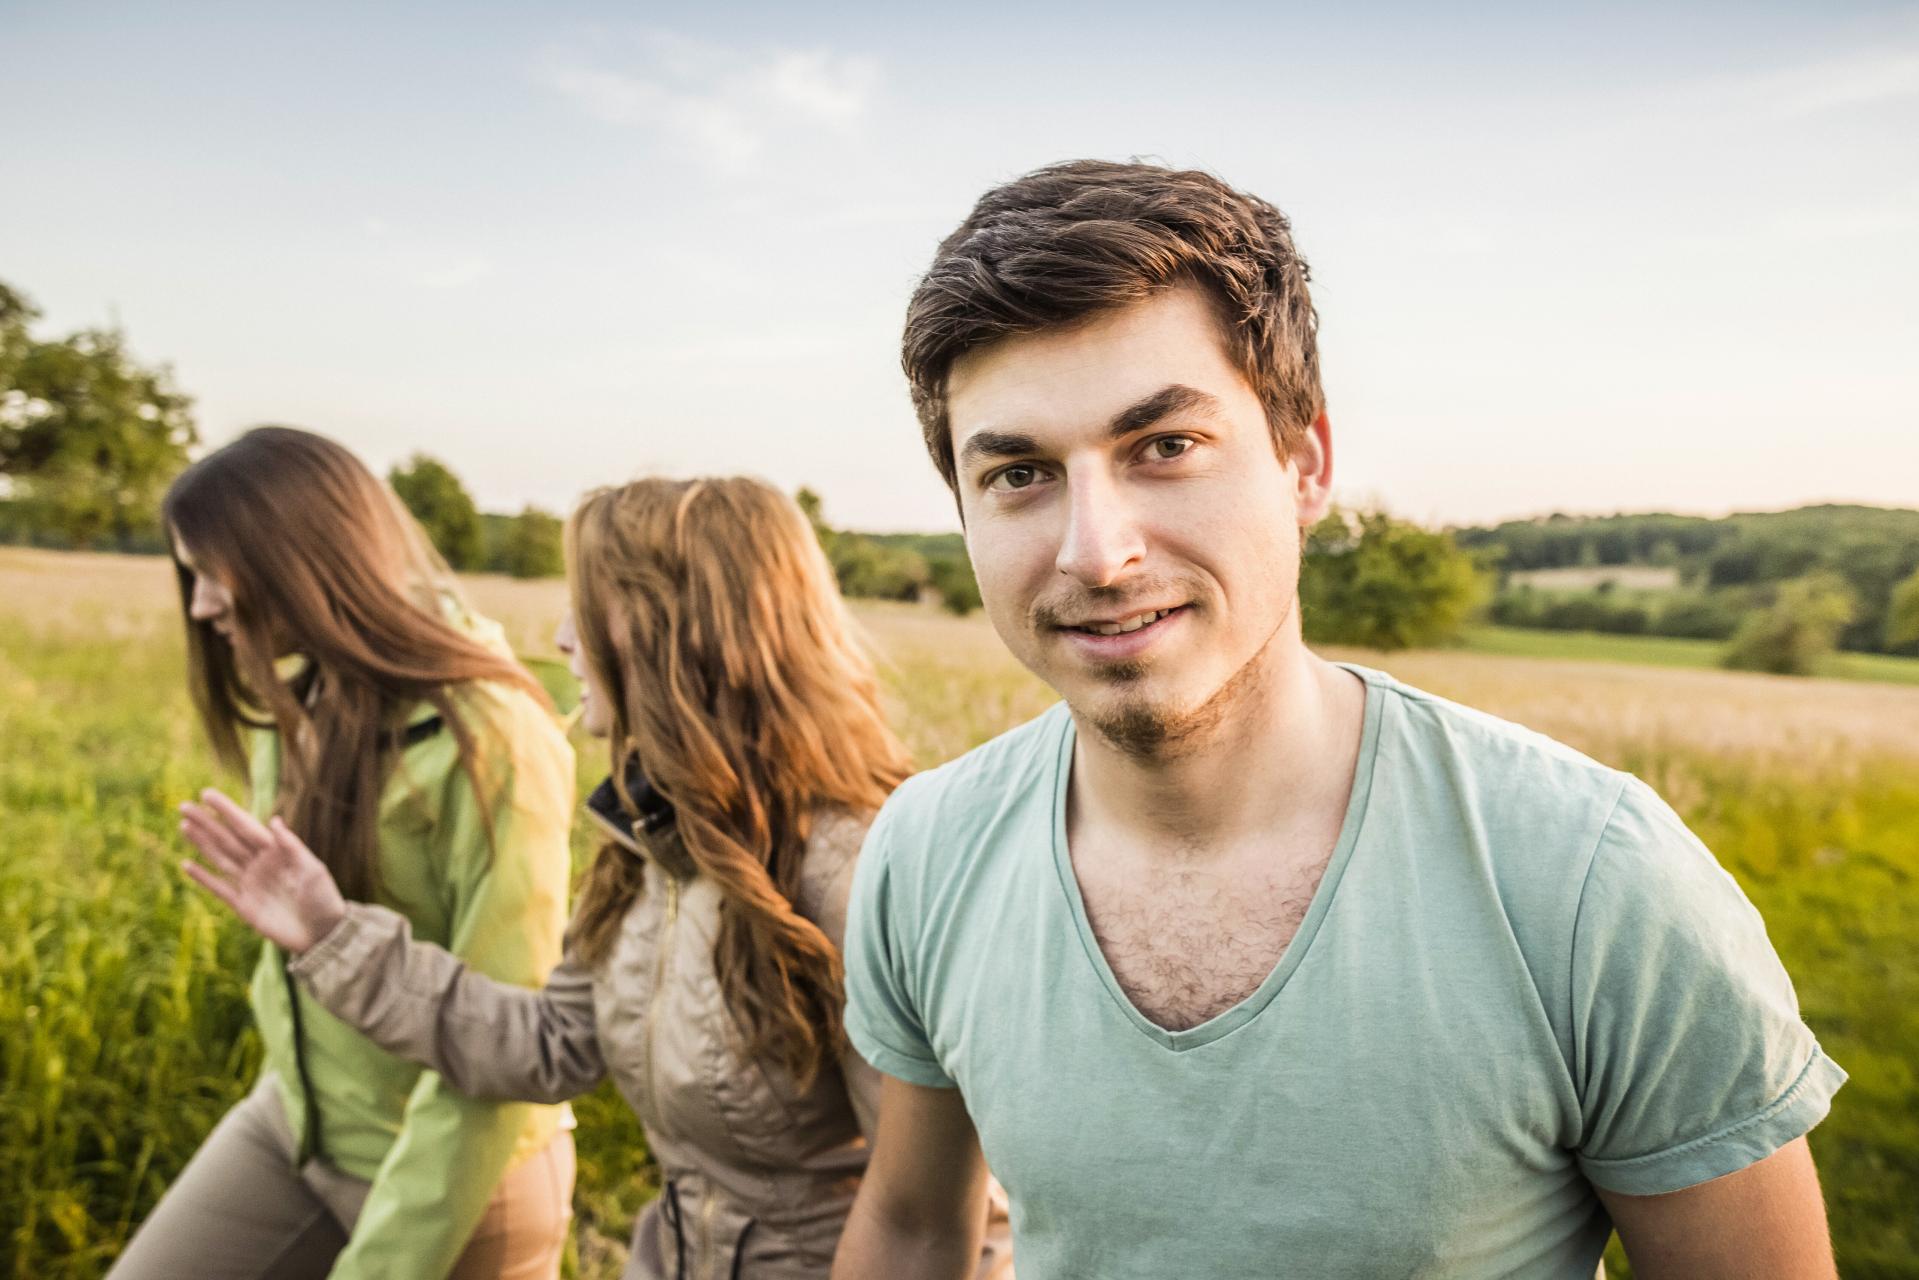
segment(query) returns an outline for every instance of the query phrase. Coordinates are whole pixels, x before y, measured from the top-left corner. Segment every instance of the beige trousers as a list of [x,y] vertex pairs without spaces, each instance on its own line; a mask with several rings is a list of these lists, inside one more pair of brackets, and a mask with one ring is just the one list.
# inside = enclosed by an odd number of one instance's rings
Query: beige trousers
[[[318,1160],[293,1168],[296,1144],[270,1076],[227,1113],[149,1215],[107,1276],[114,1280],[321,1280],[345,1247],[370,1185]],[[575,1169],[571,1133],[561,1132],[546,1149],[518,1163],[505,1174],[467,1246],[448,1275],[453,1280],[556,1280],[568,1230]],[[397,1280],[439,1280],[435,1277],[393,1277]]]

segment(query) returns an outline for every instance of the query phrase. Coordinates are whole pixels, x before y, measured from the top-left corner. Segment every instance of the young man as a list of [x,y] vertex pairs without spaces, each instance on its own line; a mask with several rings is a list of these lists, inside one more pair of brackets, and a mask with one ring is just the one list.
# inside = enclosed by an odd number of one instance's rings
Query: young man
[[1305,271],[1280,212],[1203,174],[1088,161],[1042,170],[989,193],[939,251],[908,312],[903,356],[931,454],[956,493],[986,608],[1003,641],[1065,704],[898,790],[873,829],[859,863],[847,957],[848,1029],[858,1050],[887,1075],[875,1155],[837,1259],[841,1280],[964,1276],[973,1261],[985,1159],[1011,1195],[1020,1278],[1591,1276],[1615,1224],[1641,1277],[1831,1276],[1823,1207],[1804,1139],[1845,1077],[1807,1030],[1759,918],[1728,876],[1648,787],[1538,735],[1305,648],[1296,595],[1301,531],[1325,513],[1333,466]]

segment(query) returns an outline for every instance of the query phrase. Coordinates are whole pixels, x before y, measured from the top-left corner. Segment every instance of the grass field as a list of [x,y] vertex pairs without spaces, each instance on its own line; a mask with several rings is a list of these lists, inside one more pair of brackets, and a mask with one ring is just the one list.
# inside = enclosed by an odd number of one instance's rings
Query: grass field
[[[183,689],[176,609],[163,561],[0,551],[0,1028],[0,1278],[66,1280],[98,1276],[224,1108],[244,1089],[257,1059],[242,990],[254,943],[179,878],[171,805],[216,776],[199,741]],[[1751,894],[1796,981],[1805,1016],[1853,1079],[1814,1138],[1845,1276],[1919,1278],[1919,806],[1919,688],[1620,663],[1588,650],[1556,657],[1468,651],[1337,655],[1385,667],[1408,681],[1532,725],[1650,781],[1674,803]],[[922,764],[944,759],[1039,711],[1052,697],[1005,654],[984,622],[903,606],[858,608],[880,654],[897,721]],[[631,1217],[655,1189],[638,1129],[624,1103],[605,1090],[580,1103],[577,1276],[617,1276]],[[470,591],[528,655],[546,655],[562,597],[558,584],[477,579]],[[583,774],[597,763],[582,743]]]
[[[1461,646],[1467,652],[1517,657],[1533,657],[1717,670],[1725,645],[1717,641],[1658,636],[1640,636],[1488,626],[1470,627]],[[1919,685],[1919,659],[1881,654],[1842,652],[1830,655],[1820,663],[1819,675],[1826,679]]]
[[1513,584],[1548,591],[1580,592],[1593,590],[1605,584],[1627,591],[1661,591],[1677,589],[1681,576],[1677,567],[1645,565],[1617,565],[1550,568],[1512,571],[1508,576]]

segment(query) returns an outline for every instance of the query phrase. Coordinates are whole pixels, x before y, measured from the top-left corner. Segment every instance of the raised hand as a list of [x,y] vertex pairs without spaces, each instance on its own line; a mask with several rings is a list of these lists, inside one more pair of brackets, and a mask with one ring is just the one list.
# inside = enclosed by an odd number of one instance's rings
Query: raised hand
[[291,953],[302,953],[327,934],[345,914],[345,902],[323,862],[277,817],[265,825],[220,791],[209,789],[201,792],[201,803],[181,803],[181,832],[199,851],[208,866],[185,859],[180,867],[191,879],[228,906],[250,927]]

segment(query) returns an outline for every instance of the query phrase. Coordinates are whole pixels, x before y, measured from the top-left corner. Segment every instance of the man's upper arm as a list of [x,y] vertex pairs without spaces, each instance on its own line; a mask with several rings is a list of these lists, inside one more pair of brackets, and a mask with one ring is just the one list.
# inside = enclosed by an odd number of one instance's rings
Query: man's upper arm
[[938,985],[919,973],[918,935],[925,922],[919,918],[919,903],[908,876],[896,862],[896,855],[912,851],[894,849],[894,818],[904,787],[881,812],[866,836],[854,874],[844,948],[847,1035],[862,1059],[890,1077],[931,1088],[954,1087],[933,1045],[921,989]]
[[1597,845],[1581,898],[1572,949],[1572,1065],[1583,1122],[1575,1153],[1590,1183],[1617,1196],[1660,1196],[1733,1175],[1765,1160],[1819,1123],[1845,1077],[1800,1018],[1796,996],[1756,911],[1712,856],[1648,787],[1630,782]]
[[1776,1277],[1780,1280],[1830,1280],[1836,1273],[1816,1170],[1803,1136],[1737,1172],[1678,1191],[1656,1195],[1630,1195],[1599,1189],[1599,1194],[1615,1224],[1637,1276],[1650,1280],[1723,1280]]

